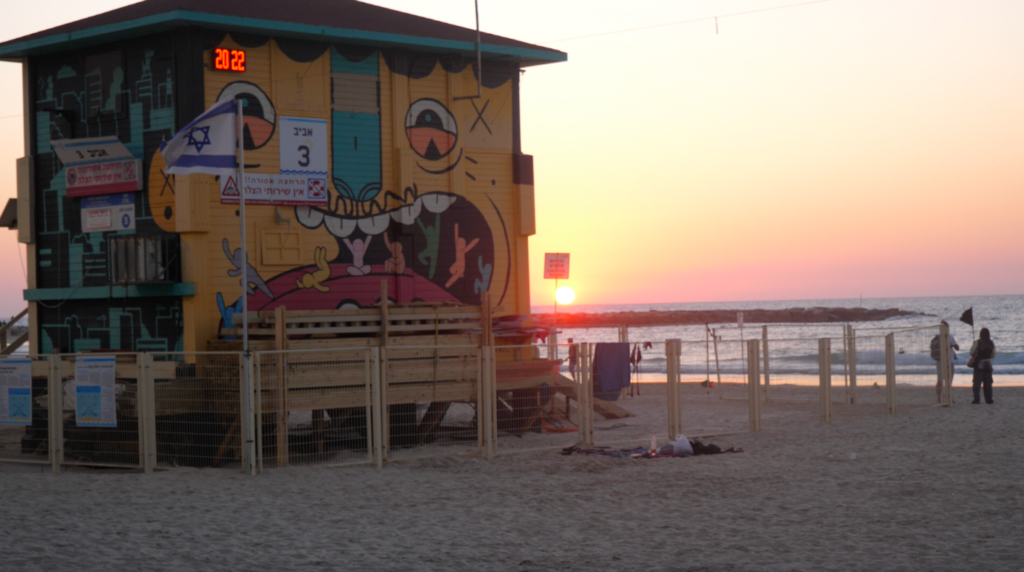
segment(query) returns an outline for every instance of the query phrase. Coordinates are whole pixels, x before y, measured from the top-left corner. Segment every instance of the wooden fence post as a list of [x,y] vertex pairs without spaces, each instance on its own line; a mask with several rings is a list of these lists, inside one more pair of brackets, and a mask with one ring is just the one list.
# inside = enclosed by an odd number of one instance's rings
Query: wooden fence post
[[768,330],[768,325],[762,325],[762,349],[763,355],[762,359],[763,367],[764,389],[763,388],[764,400],[766,403],[770,401],[769,391],[770,385],[769,353]]
[[716,332],[713,328],[712,335],[716,368],[716,374],[719,399],[722,399],[722,386],[718,346],[718,337]]
[[276,440],[277,444],[276,453],[276,466],[280,468],[288,465],[289,457],[287,389],[287,356],[285,352],[288,348],[286,313],[286,306],[278,306],[275,310],[275,330],[276,349],[279,353],[275,353],[276,363],[276,383],[275,387],[276,399]]
[[253,448],[255,458],[255,469],[257,473],[262,473],[264,469],[263,424],[263,417],[264,411],[262,403],[262,357],[260,352],[252,352],[250,358],[253,362],[252,389],[253,393],[252,398],[253,413],[251,422],[255,424],[253,433],[255,441]]
[[856,404],[857,376],[857,362],[856,339],[856,332],[852,325],[847,325],[848,351],[848,355],[850,382],[849,389],[849,404]]
[[58,355],[48,355],[48,382],[49,448],[52,471],[55,475],[60,472],[63,459],[63,426],[64,394],[62,378],[62,358]]
[[491,452],[492,458],[497,456],[497,433],[498,429],[497,386],[498,382],[497,369],[497,356],[495,346],[490,346],[489,351],[490,366],[489,369],[489,377],[491,386],[492,398],[490,401],[491,415],[491,430],[490,434],[491,444]]
[[157,464],[155,404],[155,390],[153,376],[152,355],[148,353],[139,353],[137,357],[137,393],[136,406],[140,440],[139,445],[144,473],[151,473]]
[[944,406],[948,407],[952,405],[951,385],[952,377],[952,361],[950,352],[949,335],[949,324],[941,323],[939,327],[941,376],[940,377],[942,389],[940,397],[940,403]]
[[591,365],[591,355],[592,343],[580,344],[579,360],[580,384],[580,400],[579,407],[582,424],[579,436],[580,443],[587,446],[593,446],[594,442],[593,433],[593,411],[594,401]]
[[492,355],[492,346],[486,345],[481,348],[479,371],[481,382],[481,388],[478,409],[481,413],[480,441],[483,448],[485,459],[490,460],[494,458],[495,449],[493,439],[494,409],[493,405],[496,400],[496,396],[494,392],[494,381],[492,377],[491,359]]
[[746,341],[747,347],[748,369],[748,399],[750,418],[750,432],[761,432],[761,413],[760,390],[760,356],[759,341],[755,339]]
[[889,414],[895,414],[897,405],[896,396],[896,378],[895,355],[895,346],[894,333],[889,333],[885,339],[885,362],[887,406],[887,410]]
[[680,361],[681,341],[673,339],[665,341],[665,349],[667,361],[667,381],[668,429],[668,437],[670,441],[675,440],[676,436],[682,433],[680,371]]
[[824,423],[831,423],[832,419],[831,404],[831,339],[822,337],[819,341],[819,385],[820,407],[820,420]]
[[383,403],[383,396],[381,378],[381,347],[370,347],[370,380],[372,387],[372,423],[369,428],[373,436],[372,441],[375,461],[377,468],[382,468],[384,457]]

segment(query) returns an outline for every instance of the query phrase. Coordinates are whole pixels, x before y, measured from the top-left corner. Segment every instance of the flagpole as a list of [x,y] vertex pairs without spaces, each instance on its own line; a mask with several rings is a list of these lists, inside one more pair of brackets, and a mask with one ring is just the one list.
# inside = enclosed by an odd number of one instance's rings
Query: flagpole
[[239,190],[239,213],[241,232],[241,248],[242,310],[243,318],[242,322],[243,356],[243,384],[244,394],[243,405],[247,420],[243,425],[245,429],[245,438],[248,455],[247,472],[254,474],[255,465],[254,461],[255,445],[252,433],[253,412],[251,406],[252,389],[251,385],[250,366],[248,306],[248,296],[247,292],[249,287],[245,210],[244,151],[243,100],[239,97],[236,101],[236,143],[238,151],[238,177],[237,186]]

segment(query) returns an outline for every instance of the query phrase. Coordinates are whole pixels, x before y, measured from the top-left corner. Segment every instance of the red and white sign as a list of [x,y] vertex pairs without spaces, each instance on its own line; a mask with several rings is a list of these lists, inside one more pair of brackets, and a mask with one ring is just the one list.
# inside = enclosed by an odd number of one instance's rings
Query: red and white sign
[[545,258],[544,279],[569,279],[569,267],[570,253],[546,253]]
[[79,197],[129,192],[141,190],[141,179],[137,176],[141,169],[141,160],[130,159],[110,162],[65,167],[66,194],[70,197]]
[[[326,206],[328,197],[326,179],[321,177],[294,176],[290,175],[245,173],[245,199],[247,205],[302,206]],[[239,187],[235,175],[221,178],[221,204],[239,204]]]
[[135,158],[117,138],[113,137],[92,138],[54,141],[51,145],[64,167],[65,172],[66,194],[70,197],[81,197],[138,191],[142,189],[141,171],[142,167],[141,161]]

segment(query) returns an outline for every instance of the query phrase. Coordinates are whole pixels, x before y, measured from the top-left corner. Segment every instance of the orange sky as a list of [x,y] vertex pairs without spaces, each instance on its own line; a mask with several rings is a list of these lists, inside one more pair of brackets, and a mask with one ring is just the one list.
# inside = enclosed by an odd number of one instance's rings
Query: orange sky
[[[1013,1],[836,0],[792,8],[719,18],[717,35],[713,19],[569,41],[555,40],[785,5],[788,1],[516,1],[479,0],[483,30],[568,51],[569,62],[528,69],[522,80],[523,149],[535,156],[538,234],[530,239],[533,303],[550,304],[555,286],[541,277],[544,251],[570,252],[578,304],[1022,293],[1024,289],[1024,59],[1024,3]],[[19,65],[0,64],[0,198],[14,195],[14,161],[22,152],[21,113]],[[18,4],[0,26],[0,39],[12,38],[131,2],[39,0]],[[18,310],[24,283],[12,232],[0,231],[0,264],[9,271],[0,276],[0,316]],[[472,1],[374,0],[375,4],[472,27]]]

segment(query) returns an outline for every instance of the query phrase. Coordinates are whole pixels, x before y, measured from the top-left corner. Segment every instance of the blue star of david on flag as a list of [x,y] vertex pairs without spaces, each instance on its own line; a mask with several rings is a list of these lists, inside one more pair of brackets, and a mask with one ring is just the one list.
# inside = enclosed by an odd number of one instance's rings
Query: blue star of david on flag
[[168,141],[161,143],[161,152],[167,167],[164,171],[168,174],[181,175],[202,173],[223,176],[228,176],[238,170],[236,154],[236,105],[234,100],[227,100],[213,106],[182,129]]
[[[210,126],[194,127],[188,134],[188,141],[187,145],[195,147],[198,153],[202,153],[203,147],[211,144],[210,138],[209,136]],[[201,139],[196,137],[197,132],[201,134]]]

